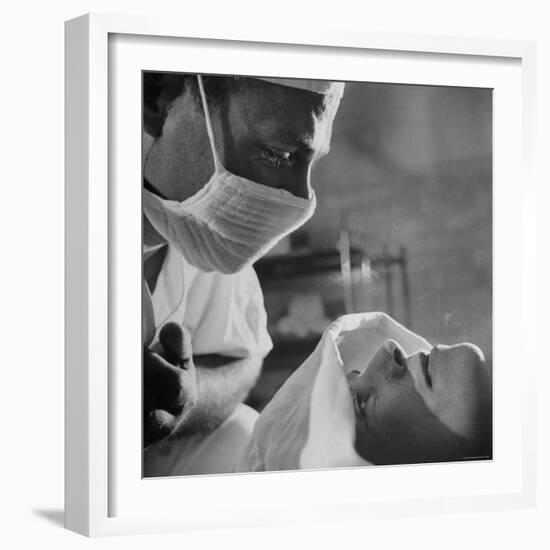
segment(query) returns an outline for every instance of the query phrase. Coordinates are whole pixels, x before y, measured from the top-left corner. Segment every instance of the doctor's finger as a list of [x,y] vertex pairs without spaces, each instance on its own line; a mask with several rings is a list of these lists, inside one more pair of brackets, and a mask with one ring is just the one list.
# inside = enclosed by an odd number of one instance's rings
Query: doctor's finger
[[151,418],[151,413],[158,408],[158,401],[150,390],[144,385],[143,390],[142,413],[143,411],[143,446],[145,447],[165,437],[169,434],[169,431],[160,429],[157,422]]
[[149,413],[148,424],[149,422],[149,428],[154,431],[165,436],[169,435],[177,425],[178,421],[177,417],[165,410],[159,409],[155,409]]
[[192,360],[192,351],[191,336],[189,330],[184,327],[180,324],[173,322],[167,322],[162,327],[159,333],[159,340],[166,352],[169,359],[174,363],[183,368],[187,368],[187,363]]
[[144,416],[143,431],[143,442],[144,448],[156,442],[169,436],[172,432],[176,424],[175,417],[166,411],[155,409]]
[[156,353],[146,350],[144,354],[143,371],[144,386],[153,393],[161,408],[175,409],[179,409],[185,405],[194,388],[194,384],[190,377],[190,372],[173,365]]

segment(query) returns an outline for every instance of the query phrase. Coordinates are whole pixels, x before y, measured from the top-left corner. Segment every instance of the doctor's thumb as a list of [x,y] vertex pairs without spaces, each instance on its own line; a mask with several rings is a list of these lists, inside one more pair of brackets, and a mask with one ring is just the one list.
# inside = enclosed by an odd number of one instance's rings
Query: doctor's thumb
[[175,322],[168,322],[162,326],[159,335],[159,340],[169,356],[168,359],[172,360],[181,366],[192,357],[191,337],[189,331],[181,325]]

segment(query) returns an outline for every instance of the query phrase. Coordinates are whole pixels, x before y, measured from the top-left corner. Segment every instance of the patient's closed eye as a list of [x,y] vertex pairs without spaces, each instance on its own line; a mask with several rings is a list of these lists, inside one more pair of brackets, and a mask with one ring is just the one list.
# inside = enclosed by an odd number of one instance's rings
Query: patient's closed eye
[[363,394],[357,394],[356,399],[356,406],[359,413],[365,422],[367,421],[367,407],[372,394],[370,393]]

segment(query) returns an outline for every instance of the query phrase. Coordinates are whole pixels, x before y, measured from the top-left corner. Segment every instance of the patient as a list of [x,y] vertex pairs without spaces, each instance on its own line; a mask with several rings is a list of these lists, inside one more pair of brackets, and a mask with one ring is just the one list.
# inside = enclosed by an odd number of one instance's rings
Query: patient
[[387,340],[361,372],[354,369],[347,377],[352,395],[356,425],[355,448],[359,454],[374,464],[398,464],[458,460],[472,458],[488,458],[491,453],[491,439],[490,434],[491,416],[490,405],[491,399],[489,377],[483,356],[479,349],[469,344],[434,347],[429,353],[419,351],[407,357],[399,344],[393,340]]
[[263,471],[415,463],[492,458],[491,380],[481,350],[470,344],[447,346],[433,346],[383,313],[344,315],[327,329],[315,351],[285,383],[257,420],[251,440],[238,471]]

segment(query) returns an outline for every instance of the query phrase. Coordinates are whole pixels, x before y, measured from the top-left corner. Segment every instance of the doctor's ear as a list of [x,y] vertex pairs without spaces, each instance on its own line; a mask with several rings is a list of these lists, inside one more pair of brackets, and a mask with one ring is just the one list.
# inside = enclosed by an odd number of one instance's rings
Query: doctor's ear
[[161,135],[164,122],[169,107],[173,102],[183,91],[184,75],[168,73],[143,72],[143,130],[150,136],[155,138]]

